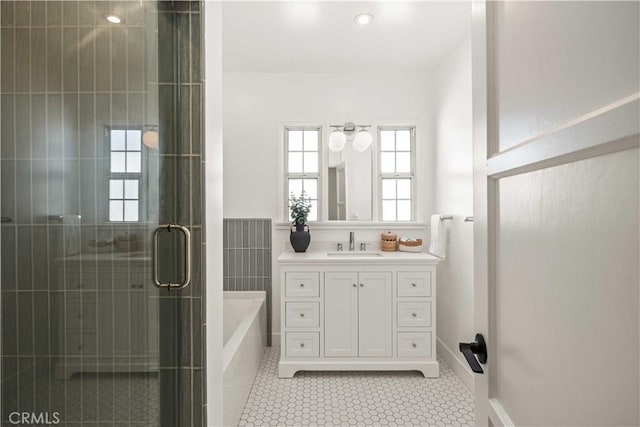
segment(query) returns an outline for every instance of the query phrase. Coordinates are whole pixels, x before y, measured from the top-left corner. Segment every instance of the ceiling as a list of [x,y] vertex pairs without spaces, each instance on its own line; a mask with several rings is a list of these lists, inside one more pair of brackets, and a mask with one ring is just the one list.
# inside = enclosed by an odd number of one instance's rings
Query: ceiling
[[[289,1],[223,2],[223,62],[225,71],[250,72],[280,72],[303,73],[418,71],[426,71],[469,31],[471,23],[470,3],[465,1],[431,2],[402,2],[389,0],[376,2],[341,2]],[[375,21],[363,27],[353,22],[355,15],[365,12],[373,14]]]

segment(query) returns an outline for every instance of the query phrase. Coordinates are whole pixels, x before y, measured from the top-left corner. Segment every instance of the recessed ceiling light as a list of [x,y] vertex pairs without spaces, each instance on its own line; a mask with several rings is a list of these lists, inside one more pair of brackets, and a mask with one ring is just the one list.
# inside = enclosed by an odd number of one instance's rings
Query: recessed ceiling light
[[112,13],[106,13],[102,15],[107,21],[114,24],[118,24],[122,23],[123,19],[119,16]]
[[368,13],[361,13],[357,15],[356,15],[353,21],[361,25],[366,25],[372,22],[373,20],[373,15],[372,15]]

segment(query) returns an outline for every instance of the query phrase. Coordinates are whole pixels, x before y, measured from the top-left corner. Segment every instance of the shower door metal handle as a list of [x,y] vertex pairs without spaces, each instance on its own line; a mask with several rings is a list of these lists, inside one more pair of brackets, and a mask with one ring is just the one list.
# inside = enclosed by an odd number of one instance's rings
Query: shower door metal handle
[[[191,281],[191,234],[187,227],[179,224],[165,224],[159,226],[154,230],[152,238],[153,242],[153,255],[152,278],[153,284],[159,288],[165,288],[169,290],[174,289],[182,289],[188,286]],[[172,230],[176,230],[182,232],[185,238],[184,271],[184,279],[179,283],[160,283],[158,272],[159,246],[158,237],[161,232],[172,232]]]

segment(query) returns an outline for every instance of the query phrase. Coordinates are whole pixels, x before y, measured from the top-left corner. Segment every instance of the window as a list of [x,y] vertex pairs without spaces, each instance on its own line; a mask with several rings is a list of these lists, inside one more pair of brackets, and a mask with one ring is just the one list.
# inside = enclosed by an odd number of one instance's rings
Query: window
[[309,221],[317,221],[319,210],[319,188],[320,176],[319,172],[320,168],[320,152],[319,148],[320,134],[320,127],[285,127],[286,186],[285,191],[287,201],[291,194],[299,195],[304,191],[305,195],[311,200],[311,209],[308,218]]
[[413,221],[414,181],[414,161],[415,145],[414,138],[415,128],[379,128],[379,154],[381,217],[383,221]]
[[110,172],[109,183],[109,222],[139,222],[140,210],[140,182],[142,174],[142,130],[129,128],[111,128],[108,133],[109,139]]

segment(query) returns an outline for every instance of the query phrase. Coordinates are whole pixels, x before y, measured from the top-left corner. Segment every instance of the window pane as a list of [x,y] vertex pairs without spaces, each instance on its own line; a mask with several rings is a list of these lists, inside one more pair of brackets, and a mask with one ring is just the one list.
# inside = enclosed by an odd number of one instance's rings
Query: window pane
[[293,152],[295,153],[289,153],[288,158],[288,169],[289,173],[299,173],[303,172],[302,165],[302,152],[296,152],[298,153]]
[[318,152],[304,152],[304,173],[318,173]]
[[289,131],[288,134],[288,150],[291,151],[302,151],[302,138],[303,132],[301,131]]
[[112,152],[111,155],[111,172],[117,173],[122,172],[126,172],[125,165],[125,152]]
[[411,180],[409,179],[398,179],[397,182],[397,198],[400,199],[411,199]]
[[318,198],[317,191],[317,179],[304,179],[304,188],[303,188],[305,192],[307,197],[312,199],[316,199]]
[[139,186],[138,184],[138,180],[125,180],[124,185],[124,198],[127,199],[138,199],[138,190]]
[[292,192],[295,196],[299,196],[302,192],[303,188],[302,187],[302,179],[289,179],[289,190],[287,195],[287,199],[289,199]]
[[397,220],[400,221],[410,221],[411,219],[411,201],[409,200],[399,200],[397,203]]
[[396,155],[396,172],[399,173],[411,172],[411,168],[410,153],[408,152],[398,152]]
[[129,173],[141,173],[141,152],[127,152],[127,163],[126,168]]
[[315,131],[304,131],[304,151],[318,151],[318,131],[313,130]]
[[125,130],[111,130],[110,135],[111,151],[125,151]]
[[317,212],[317,200],[311,200],[311,206],[310,211],[308,217],[308,221],[317,221],[318,217]]
[[383,221],[395,221],[396,219],[396,201],[383,201],[382,208],[382,217]]
[[383,179],[382,182],[382,198],[385,199],[395,199],[396,197],[396,180],[394,179]]
[[381,152],[381,172],[384,173],[391,173],[395,172],[395,153],[391,152],[392,153],[387,153],[383,152],[382,154]]
[[395,135],[395,131],[381,131],[380,136],[380,151],[395,151],[395,145],[394,141]]
[[409,130],[403,130],[401,131],[397,131],[396,134],[396,150],[399,151],[410,151],[410,140],[411,136]]
[[111,200],[109,204],[109,220],[112,221],[123,221],[123,201],[115,201]]
[[129,200],[125,200],[124,203],[124,220],[127,221],[138,221],[138,202],[136,199],[135,201]]
[[141,137],[142,135],[140,130],[128,130],[127,133],[127,150],[136,151],[140,151],[141,149]]
[[110,180],[109,185],[109,198],[114,199],[122,199],[123,197],[123,180]]

